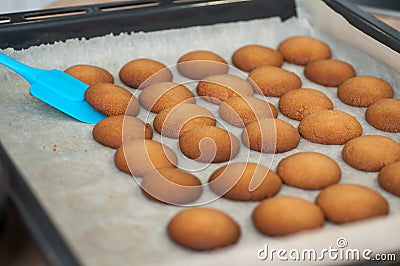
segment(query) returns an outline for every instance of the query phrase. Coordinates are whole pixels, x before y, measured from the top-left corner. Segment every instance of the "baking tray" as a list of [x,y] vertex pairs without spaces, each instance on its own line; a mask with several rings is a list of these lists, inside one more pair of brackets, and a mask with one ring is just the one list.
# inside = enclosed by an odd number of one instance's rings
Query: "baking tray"
[[[72,38],[90,38],[111,33],[117,34],[121,32],[142,31],[151,31],[200,25],[206,25],[224,22],[240,21],[277,16],[286,19],[296,15],[295,5],[294,1],[271,1],[255,0],[247,1],[240,0],[236,1],[133,1],[109,4],[84,6],[30,12],[7,14],[0,15],[0,48],[9,48],[22,49],[32,46],[66,40]],[[50,265],[80,265],[47,215],[44,209],[36,199],[34,195],[15,166],[0,142],[0,150],[1,162],[5,171],[5,176],[9,176],[10,194],[23,218]],[[353,25],[395,51],[400,52],[400,33],[345,1],[324,0],[331,8],[341,14]]]

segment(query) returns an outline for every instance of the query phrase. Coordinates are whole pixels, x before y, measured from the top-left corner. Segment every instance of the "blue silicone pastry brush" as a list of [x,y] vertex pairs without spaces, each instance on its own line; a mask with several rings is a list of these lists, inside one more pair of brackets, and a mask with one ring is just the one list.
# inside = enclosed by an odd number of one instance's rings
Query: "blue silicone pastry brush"
[[106,117],[94,109],[85,101],[84,94],[88,86],[88,85],[69,75],[62,71],[53,69],[51,70],[45,70],[31,67],[21,63],[11,58],[0,52],[0,64],[1,64],[21,75],[30,85],[30,93],[37,98],[72,117],[78,120],[87,123],[94,124]]

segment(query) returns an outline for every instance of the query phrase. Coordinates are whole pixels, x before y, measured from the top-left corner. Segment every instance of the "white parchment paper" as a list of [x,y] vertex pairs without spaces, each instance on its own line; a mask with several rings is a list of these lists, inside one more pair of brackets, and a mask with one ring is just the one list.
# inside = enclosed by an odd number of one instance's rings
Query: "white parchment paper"
[[[222,210],[231,215],[241,226],[242,234],[239,242],[234,246],[210,252],[200,253],[181,248],[168,239],[165,229],[168,222],[182,208],[153,202],[144,197],[134,179],[118,170],[113,163],[114,150],[100,145],[93,140],[91,134],[93,126],[76,121],[30,96],[27,83],[15,74],[5,69],[0,69],[0,136],[1,142],[41,204],[79,260],[85,265],[244,265],[289,263],[278,259],[262,261],[257,258],[257,251],[268,245],[270,249],[322,249],[332,247],[338,248],[335,241],[342,236],[349,242],[347,247],[362,250],[367,248],[376,252],[391,252],[400,249],[400,239],[398,232],[400,221],[400,199],[379,188],[377,181],[377,173],[367,173],[353,169],[342,160],[340,153],[343,145],[320,145],[301,139],[300,145],[294,150],[275,156],[270,167],[274,170],[281,159],[300,151],[319,151],[335,159],[341,166],[343,183],[357,183],[376,189],[390,202],[390,216],[341,226],[328,223],[321,229],[278,238],[267,237],[257,232],[251,223],[251,214],[257,203],[237,202],[221,199],[211,202],[208,206]],[[400,55],[350,26],[342,17],[331,10],[321,1],[304,1],[298,1],[299,17],[282,22],[276,18],[163,31],[157,32],[124,34],[84,40],[70,40],[63,43],[33,47],[23,51],[5,50],[6,54],[35,67],[64,69],[75,64],[93,64],[109,70],[114,76],[119,86],[118,71],[128,61],[141,57],[153,58],[167,65],[174,65],[181,55],[191,50],[202,49],[214,51],[229,61],[233,52],[243,45],[256,43],[276,48],[280,41],[292,35],[311,35],[326,41],[332,48],[334,57],[351,63],[359,75],[371,75],[385,79],[394,87],[396,99],[400,97]],[[336,96],[336,88],[327,88],[308,81],[302,73],[303,67],[284,63],[284,68],[295,72],[303,79],[303,86],[321,90],[334,102],[334,108],[356,116],[363,128],[363,134],[381,134],[400,141],[400,134],[377,131],[365,121],[364,115],[365,109],[344,105]],[[278,195],[294,195],[313,201],[319,191],[306,191],[284,185]],[[178,151],[176,140],[163,138],[163,142],[175,150],[179,156],[180,167],[190,163]],[[196,174],[204,183],[212,172],[223,164],[215,164]],[[348,261],[328,258],[323,261],[306,261],[318,265],[323,264],[344,263]],[[241,152],[235,161],[242,161],[249,157],[249,150],[242,144]],[[217,115],[217,107],[198,99],[198,104],[205,106]],[[285,120],[297,128],[298,122],[279,114],[278,118]],[[271,156],[262,154],[266,166],[270,166]],[[138,117],[147,120],[147,113],[143,108]],[[241,130],[230,127],[231,132],[240,137]],[[258,160],[258,153],[250,152],[250,160]],[[175,72],[174,81],[187,81]],[[277,107],[278,98],[267,98]],[[196,83],[191,82],[187,86],[194,90]],[[205,189],[203,197],[209,196],[211,192]],[[160,140],[160,135],[155,133],[154,140]]]

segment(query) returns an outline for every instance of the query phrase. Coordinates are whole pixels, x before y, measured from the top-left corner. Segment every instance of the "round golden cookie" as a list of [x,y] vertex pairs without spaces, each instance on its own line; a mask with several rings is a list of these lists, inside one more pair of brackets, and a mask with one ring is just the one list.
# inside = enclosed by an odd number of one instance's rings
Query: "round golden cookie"
[[221,117],[228,123],[237,127],[243,127],[249,123],[258,120],[266,118],[277,118],[278,113],[274,105],[271,104],[264,100],[251,96],[244,97],[236,96],[237,97],[232,97],[226,100],[220,105],[219,109],[219,113]]
[[167,108],[157,114],[153,121],[153,125],[155,130],[162,135],[173,138],[177,138],[184,133],[192,128],[205,125],[214,126],[216,125],[216,120],[212,113],[206,109],[200,106],[193,104],[185,103],[181,103],[177,105]]
[[395,132],[400,132],[400,99],[383,99],[375,102],[368,107],[365,113],[365,117],[368,123],[374,127],[378,129],[383,131],[397,133]]
[[147,139],[134,139],[125,143],[124,143],[117,149],[114,157],[114,161],[117,168],[124,172],[138,177],[142,176],[148,172],[159,168],[176,167],[178,160],[174,152],[168,147],[158,142]]
[[98,122],[94,127],[92,133],[94,139],[101,144],[115,149],[121,146],[123,142],[129,141],[133,139],[140,138],[151,139],[153,135],[153,131],[150,125],[135,117],[129,116],[118,115],[105,118]]
[[197,51],[192,51],[185,54],[178,59],[177,68],[180,74],[188,78],[196,80],[200,80],[210,75],[223,74],[228,72],[229,67],[226,61],[219,55],[215,53],[209,51],[201,50],[195,50]]
[[341,145],[356,137],[361,136],[362,132],[362,127],[356,118],[344,112],[336,110],[322,110],[308,115],[303,119],[301,121],[298,128],[299,132],[303,138],[315,143],[330,145]]
[[143,176],[141,184],[141,190],[145,196],[153,200],[176,205],[187,204],[196,201],[202,195],[202,186],[200,180],[193,175],[175,168],[160,168],[152,171],[148,172]]
[[66,71],[64,72],[85,83],[90,86],[99,83],[114,83],[114,78],[112,74],[106,70],[102,68],[96,66],[90,65],[81,64],[77,65],[74,65],[64,70]]
[[280,97],[281,96],[288,91],[300,88],[302,84],[301,78],[294,73],[278,67],[268,66],[264,66],[255,69],[250,72],[248,78],[253,87],[254,91],[255,91],[266,96]]
[[381,169],[378,178],[379,185],[384,189],[389,192],[397,196],[400,196],[400,161],[387,165]]
[[254,45],[247,45],[240,48],[233,53],[232,58],[232,62],[234,66],[244,71],[249,72],[258,67],[264,66],[269,65],[267,66],[272,66],[281,67],[283,63],[283,58],[282,54],[275,50],[265,46],[253,44]]
[[239,153],[240,147],[240,142],[235,136],[226,130],[215,126],[200,126],[191,129],[182,134],[179,138],[179,147],[182,153],[189,158],[198,161],[208,163],[215,163],[224,162],[234,158]]
[[107,83],[97,83],[97,84],[90,86],[85,92],[84,96],[89,105],[98,111],[108,116],[122,115],[126,115],[135,116],[139,113],[140,109],[139,103],[134,95],[127,90],[115,84]]
[[168,224],[167,229],[169,237],[176,243],[187,248],[200,251],[212,250],[234,244],[237,242],[240,236],[240,227],[232,218],[223,212],[215,209],[201,207],[182,210],[172,218]]
[[338,98],[343,102],[349,105],[359,107],[367,107],[371,104],[379,100],[393,97],[393,90],[390,84],[383,80],[382,79],[370,76],[358,76],[349,79],[340,84],[337,91]]
[[232,163],[221,167],[212,173],[208,181],[211,189],[213,191],[218,195],[231,200],[248,201],[256,201],[271,197],[278,193],[282,185],[282,181],[276,173],[269,169],[259,164],[253,163]]
[[253,150],[265,153],[280,153],[288,151],[293,149],[297,147],[300,141],[300,136],[296,129],[290,124],[282,120],[278,119],[269,118],[265,118],[258,121],[254,121],[246,125],[246,126],[242,132],[241,137],[243,144]]
[[280,111],[286,116],[292,119],[301,121],[304,117],[312,113],[323,110],[328,110],[333,109],[333,104],[331,100],[323,93],[317,90],[312,89],[308,88],[302,88],[289,91],[280,97],[278,106]]
[[311,62],[306,65],[304,69],[304,75],[310,80],[318,84],[329,87],[337,87],[343,82],[351,78],[356,76],[355,69],[348,63],[340,60],[332,59],[327,59],[325,60],[320,60]]
[[232,75],[228,74],[219,74],[206,77],[199,82],[196,89],[197,90],[197,94],[207,101],[215,104],[219,104],[223,101],[231,97],[238,96],[249,96],[253,95],[253,88],[249,82],[237,76]]
[[189,103],[196,103],[195,97],[193,93],[184,85],[171,82],[160,82],[148,86],[140,93],[139,98],[140,103],[145,109],[155,113],[158,113],[165,109],[169,107],[174,106],[182,102]]
[[324,224],[324,215],[320,208],[315,204],[301,198],[290,196],[280,196],[278,197],[270,198],[263,201],[253,210],[252,217],[253,223],[257,230],[264,234],[271,236],[281,236],[295,233],[300,231],[309,230],[322,227]]
[[376,191],[367,187],[355,184],[336,184],[326,188],[319,193],[316,199],[316,204],[321,208],[324,213],[326,218],[330,221],[337,224],[352,222],[389,214],[389,205],[385,198],[383,197]]
[[313,61],[331,58],[331,50],[329,46],[324,42],[315,38],[307,36],[294,36],[289,38],[288,38],[281,42],[278,47],[278,51],[282,54],[285,60],[291,63],[299,65],[305,65]]
[[169,82],[173,79],[172,72],[168,69],[166,65],[154,60],[146,58],[140,58],[131,61],[124,65],[121,69],[119,73],[120,80],[126,85],[132,88],[137,89],[142,89],[147,86],[154,83],[163,82]]
[[344,147],[342,151],[342,156],[343,160],[351,166],[359,170],[371,172],[379,171],[383,167],[387,165],[400,160],[400,144],[390,138],[384,136],[376,135],[365,135],[353,139],[347,142]]
[[338,183],[341,177],[341,170],[338,164],[331,158],[323,154],[315,152],[301,152],[288,156],[280,161],[277,167],[277,173],[286,184],[303,189],[312,190],[322,189],[330,185]]

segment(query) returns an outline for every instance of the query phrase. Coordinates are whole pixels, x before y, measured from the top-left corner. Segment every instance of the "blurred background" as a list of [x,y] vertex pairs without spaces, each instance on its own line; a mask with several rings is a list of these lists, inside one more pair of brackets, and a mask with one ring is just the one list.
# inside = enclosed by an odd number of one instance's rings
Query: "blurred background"
[[2,0],[2,2],[0,6],[0,12],[3,13],[7,13],[21,11],[31,10],[36,9],[34,10],[40,9],[44,7],[54,1],[55,0]]
[[125,0],[57,0],[1,0],[0,9],[0,13],[7,13],[24,11],[33,10],[37,10],[45,8],[51,8],[68,6],[72,6],[92,4],[96,3],[121,2]]

